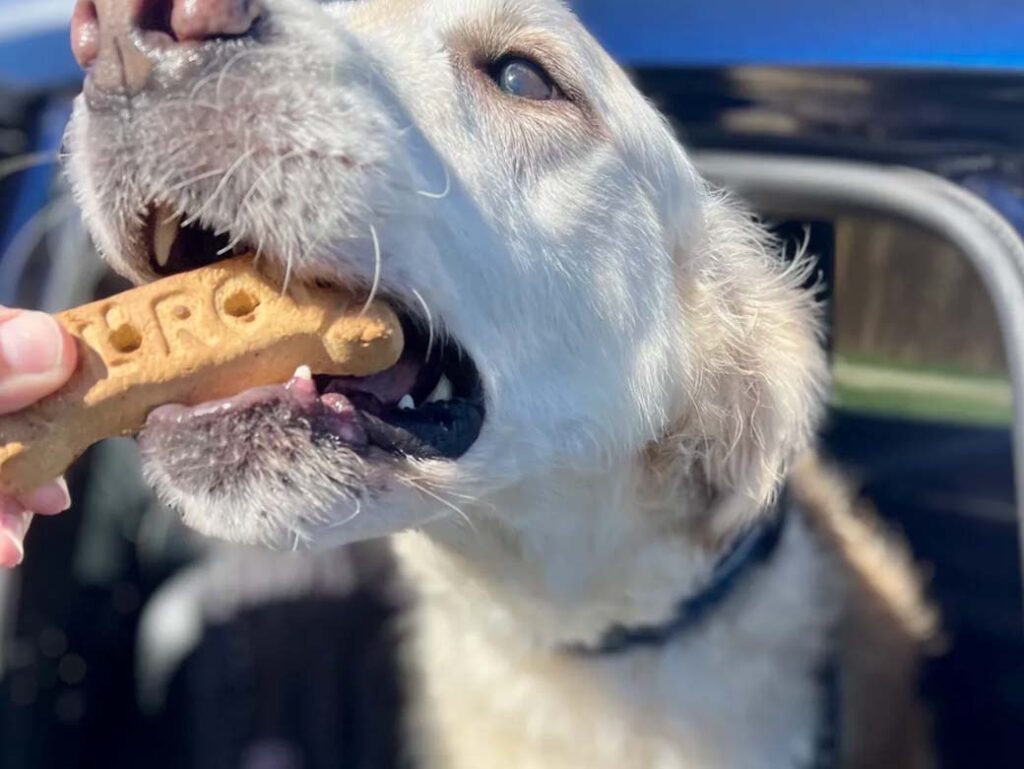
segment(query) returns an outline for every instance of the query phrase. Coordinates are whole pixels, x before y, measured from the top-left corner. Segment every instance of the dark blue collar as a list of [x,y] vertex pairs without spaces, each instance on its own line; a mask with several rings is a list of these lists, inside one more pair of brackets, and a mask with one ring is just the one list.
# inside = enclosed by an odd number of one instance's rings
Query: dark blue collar
[[615,654],[635,649],[660,646],[695,626],[714,609],[724,602],[751,574],[757,566],[766,562],[776,550],[784,529],[789,505],[784,492],[772,511],[740,535],[718,559],[704,588],[694,595],[681,600],[672,617],[660,625],[629,627],[618,625],[611,628],[594,644],[574,644],[566,647],[566,651],[576,655],[594,656]]
[[[768,561],[777,549],[791,512],[792,502],[784,489],[774,510],[738,537],[718,560],[705,587],[696,594],[681,600],[673,616],[662,625],[634,627],[616,626],[608,630],[595,645],[569,645],[564,650],[577,655],[594,657],[615,654],[635,649],[658,647],[698,625],[704,617],[727,600],[762,565]],[[817,676],[820,695],[819,717],[810,769],[834,769],[839,765],[841,689],[838,656],[834,650],[828,656]]]

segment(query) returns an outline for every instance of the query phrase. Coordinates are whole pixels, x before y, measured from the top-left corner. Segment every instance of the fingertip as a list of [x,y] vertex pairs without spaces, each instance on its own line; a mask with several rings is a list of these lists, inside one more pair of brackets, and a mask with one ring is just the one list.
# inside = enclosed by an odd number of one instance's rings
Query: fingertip
[[4,309],[0,314],[0,415],[19,410],[52,393],[64,385],[73,373],[78,363],[78,352],[76,340],[51,316],[44,313],[24,311],[12,311]]
[[21,509],[15,501],[9,498],[0,497],[0,567],[7,568],[14,568],[22,563],[24,556],[24,539],[30,525],[32,515]]
[[0,530],[0,568],[13,569],[21,565],[24,559],[24,550],[22,542],[6,531]]
[[66,511],[71,506],[71,500],[68,488],[62,477],[18,498],[19,502],[27,509],[34,513],[46,516],[56,515]]
[[16,374],[27,375],[49,374],[60,365],[66,345],[65,332],[53,317],[44,313],[35,311],[20,311],[0,321],[0,358],[6,369]]

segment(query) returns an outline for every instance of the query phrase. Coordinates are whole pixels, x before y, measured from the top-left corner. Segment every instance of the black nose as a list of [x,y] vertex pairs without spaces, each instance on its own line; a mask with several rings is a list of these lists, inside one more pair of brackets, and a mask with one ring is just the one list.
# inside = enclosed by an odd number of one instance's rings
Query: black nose
[[78,63],[89,72],[94,86],[104,91],[136,93],[143,88],[153,67],[151,53],[139,47],[138,41],[150,33],[162,35],[160,49],[178,46],[182,47],[211,40],[235,38],[249,34],[263,10],[258,0],[77,0],[71,23],[71,46]]

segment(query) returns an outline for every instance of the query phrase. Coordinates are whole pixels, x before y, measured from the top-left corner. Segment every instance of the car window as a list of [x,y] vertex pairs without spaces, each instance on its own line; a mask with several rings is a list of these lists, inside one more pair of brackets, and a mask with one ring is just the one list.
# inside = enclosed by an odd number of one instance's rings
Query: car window
[[834,282],[832,288],[834,403],[839,408],[914,419],[980,424],[1009,424],[1012,418],[1011,387],[996,312],[978,274],[964,256],[936,235],[893,219],[864,216],[846,216],[835,220]]

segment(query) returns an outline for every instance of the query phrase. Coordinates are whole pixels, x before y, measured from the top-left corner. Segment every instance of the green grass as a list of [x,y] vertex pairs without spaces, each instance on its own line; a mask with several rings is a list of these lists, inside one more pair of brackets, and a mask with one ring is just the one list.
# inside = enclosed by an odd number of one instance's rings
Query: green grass
[[954,364],[944,365],[935,363],[923,364],[898,360],[879,354],[872,354],[860,352],[835,352],[833,358],[835,362],[916,374],[934,374],[966,382],[1005,383],[1009,382],[1008,374],[981,373],[976,371],[968,371]]
[[1013,415],[1012,390],[1007,378],[931,368],[894,365],[837,355],[834,367],[833,403],[837,408],[924,421],[997,426],[1010,425]]

